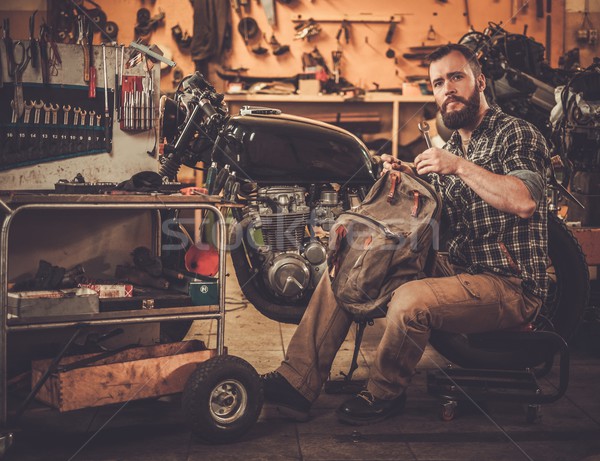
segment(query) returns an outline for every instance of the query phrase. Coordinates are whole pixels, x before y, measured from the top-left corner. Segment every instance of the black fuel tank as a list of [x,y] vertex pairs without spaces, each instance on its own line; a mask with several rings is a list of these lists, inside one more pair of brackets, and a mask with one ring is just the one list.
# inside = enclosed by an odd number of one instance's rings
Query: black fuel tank
[[375,180],[373,165],[366,147],[358,138],[346,131],[331,125],[305,118],[284,114],[278,115],[242,115],[232,117],[218,139],[212,158],[221,164],[229,163],[239,176],[260,183],[294,184],[303,183],[331,182],[345,184],[349,181],[355,184],[372,184]]

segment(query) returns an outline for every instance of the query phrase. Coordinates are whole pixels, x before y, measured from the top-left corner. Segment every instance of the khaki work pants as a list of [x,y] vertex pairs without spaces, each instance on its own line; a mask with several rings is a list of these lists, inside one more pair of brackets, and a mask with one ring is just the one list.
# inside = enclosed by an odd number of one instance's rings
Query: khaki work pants
[[[377,349],[375,360],[371,365],[367,389],[377,398],[392,399],[404,392],[410,382],[416,366],[421,358],[432,329],[458,333],[477,333],[514,327],[531,320],[541,305],[541,299],[523,292],[520,279],[487,273],[474,275],[459,273],[451,276],[434,277],[408,282],[397,289],[388,305],[385,330]],[[303,318],[290,342],[285,359],[278,370],[302,395],[312,402],[317,398],[324,382],[328,377],[332,363],[353,322],[353,316],[336,304],[328,275],[323,275],[312,297]],[[457,273],[456,267],[450,272],[446,263],[440,273]]]

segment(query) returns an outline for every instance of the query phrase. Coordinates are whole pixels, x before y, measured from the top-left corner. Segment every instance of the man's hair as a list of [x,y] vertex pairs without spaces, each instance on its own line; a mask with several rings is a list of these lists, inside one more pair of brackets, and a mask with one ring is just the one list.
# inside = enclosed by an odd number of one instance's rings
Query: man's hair
[[463,45],[457,44],[448,44],[440,47],[427,56],[427,60],[429,64],[437,61],[454,51],[461,53],[467,60],[472,70],[473,74],[477,78],[481,73],[481,66],[474,52],[469,48]]

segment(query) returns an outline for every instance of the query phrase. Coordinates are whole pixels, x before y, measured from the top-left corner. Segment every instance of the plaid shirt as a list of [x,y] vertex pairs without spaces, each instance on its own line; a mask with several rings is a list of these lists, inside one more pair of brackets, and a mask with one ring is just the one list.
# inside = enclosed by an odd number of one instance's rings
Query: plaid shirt
[[[492,272],[500,275],[521,277],[524,289],[544,300],[547,294],[549,281],[546,271],[547,255],[547,203],[544,195],[532,217],[525,219],[496,209],[485,202],[456,175],[442,176],[432,173],[430,177],[431,182],[441,195],[444,206],[444,216],[449,224],[450,232],[448,247],[450,262],[464,268],[470,273]],[[458,132],[454,132],[444,148],[494,173],[504,175],[519,170],[528,170],[539,173],[545,181],[545,170],[549,162],[548,150],[544,139],[538,130],[526,121],[505,114],[497,106],[493,106],[485,115],[482,121],[473,133],[466,154],[461,150],[461,140]]]

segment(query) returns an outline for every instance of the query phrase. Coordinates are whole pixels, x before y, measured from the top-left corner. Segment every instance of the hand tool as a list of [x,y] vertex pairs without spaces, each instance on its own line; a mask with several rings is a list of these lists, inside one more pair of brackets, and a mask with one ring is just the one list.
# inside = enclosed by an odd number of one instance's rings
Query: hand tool
[[120,92],[119,87],[119,62],[118,58],[119,54],[119,46],[115,41],[115,46],[114,50],[115,56],[115,76],[114,89],[115,87],[114,96],[114,111],[117,116],[117,120],[120,120],[119,109]]
[[73,126],[77,126],[79,123],[79,115],[81,111],[81,108],[79,107],[75,107],[73,110],[74,114],[73,119]]
[[24,102],[24,113],[23,120],[26,124],[30,123],[30,119],[31,111],[33,108],[34,101],[29,101],[31,102]]
[[39,40],[40,60],[40,64],[42,76],[42,81],[45,85],[49,83],[49,68],[48,43],[49,27],[45,24],[41,24],[39,32]]
[[50,122],[51,111],[52,105],[50,104],[44,104],[43,109],[45,113],[44,116],[44,124],[48,125]]
[[269,25],[273,27],[277,25],[276,13],[275,6],[275,0],[262,0],[262,5],[265,12],[265,14],[268,20]]
[[[27,66],[30,59],[29,50],[22,41],[16,41],[12,50],[12,56],[14,68],[13,76],[14,80],[14,99],[19,118],[23,113],[24,103],[22,83],[22,79],[23,73]],[[21,50],[20,61],[15,61],[15,50],[18,46]]]
[[52,114],[52,124],[55,125],[57,124],[58,120],[58,112],[60,108],[59,104],[50,104],[50,110]]
[[94,110],[90,110],[92,111],[89,111],[89,126],[92,127],[94,126],[96,114]]
[[80,120],[80,126],[85,126],[85,120],[87,113],[87,111],[83,109],[80,112],[81,119]]
[[45,101],[41,100],[39,102],[35,101],[33,101],[33,106],[35,110],[34,118],[34,122],[36,125],[40,123],[40,113],[44,106],[44,102]]
[[391,21],[385,38],[385,43],[390,44],[392,43],[394,35],[397,25],[395,21]]
[[11,123],[16,123],[19,117],[19,116],[16,109],[16,104],[14,99],[12,99],[11,102],[12,114]]
[[118,120],[120,121],[123,115],[122,114],[121,106],[123,105],[122,96],[123,78],[124,56],[124,45],[121,45],[121,53],[120,70],[119,85],[119,89],[118,100],[120,101],[118,115]]
[[429,133],[429,124],[424,120],[421,122],[419,122],[418,127],[419,130],[422,134],[428,148],[432,148],[432,144],[431,139]]
[[3,18],[3,39],[7,56],[7,72],[10,78],[14,80],[16,66],[14,54],[14,45],[11,37],[10,36],[10,22],[9,18]]
[[217,174],[218,170],[216,162],[212,162],[210,166],[207,170],[205,180],[205,186],[209,194],[209,195],[213,195],[215,178]]
[[112,151],[112,140],[110,135],[110,131],[112,119],[111,120],[109,112],[108,95],[107,66],[106,63],[106,55],[105,44],[102,42],[103,65],[104,83],[104,93],[105,107],[104,113],[105,121],[104,119],[105,129],[105,144],[107,153]]
[[64,105],[62,106],[63,112],[63,123],[64,125],[68,125],[69,123],[69,113],[71,110],[72,109],[70,105]]
[[89,52],[88,50],[89,58],[89,79],[88,98],[93,99],[96,97],[96,69],[94,65],[94,60],[93,37],[94,36],[93,29],[93,22],[89,21],[89,25],[87,33],[88,38]]
[[85,72],[83,74],[84,78],[84,82],[88,83],[90,79],[89,70],[89,50],[85,31],[84,18],[83,16],[78,16],[78,33],[77,44],[81,45],[83,53],[84,61],[83,67]]
[[464,13],[467,23],[467,25],[470,29],[472,26],[470,19],[469,9],[468,0],[464,0],[465,9],[465,13]]
[[37,40],[34,35],[35,21],[35,17],[37,13],[37,9],[31,16],[29,20],[30,43],[29,47],[30,51],[31,64],[32,68],[37,69],[39,62],[39,44]]

